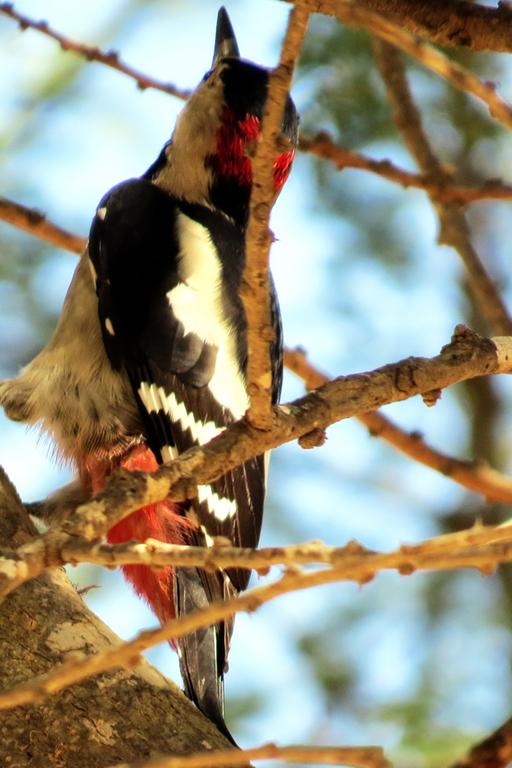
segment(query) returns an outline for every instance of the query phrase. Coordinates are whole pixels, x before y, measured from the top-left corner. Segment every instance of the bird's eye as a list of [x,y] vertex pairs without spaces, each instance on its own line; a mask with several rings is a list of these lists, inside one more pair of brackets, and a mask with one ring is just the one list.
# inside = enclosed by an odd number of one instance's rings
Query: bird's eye
[[203,77],[201,82],[204,82],[208,80],[212,74],[214,70],[212,69],[211,68],[208,72],[207,71]]

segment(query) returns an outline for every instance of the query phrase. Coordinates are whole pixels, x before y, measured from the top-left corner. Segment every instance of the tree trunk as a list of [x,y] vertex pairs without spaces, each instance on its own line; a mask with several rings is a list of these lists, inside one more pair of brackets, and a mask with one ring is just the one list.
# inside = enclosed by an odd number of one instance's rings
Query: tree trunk
[[[204,750],[230,748],[229,743],[183,694],[178,688],[144,660],[140,660],[134,668],[113,670],[86,680],[46,699],[37,705],[19,707],[0,712],[0,765],[6,768],[100,768],[120,762],[148,758],[161,754],[184,755]],[[5,690],[54,668],[76,652],[91,654],[119,643],[119,638],[88,609],[67,578],[63,569],[54,569],[20,587],[7,598],[0,609],[0,687]],[[37,533],[25,509],[4,473],[0,469],[0,547],[13,548],[22,544]]]

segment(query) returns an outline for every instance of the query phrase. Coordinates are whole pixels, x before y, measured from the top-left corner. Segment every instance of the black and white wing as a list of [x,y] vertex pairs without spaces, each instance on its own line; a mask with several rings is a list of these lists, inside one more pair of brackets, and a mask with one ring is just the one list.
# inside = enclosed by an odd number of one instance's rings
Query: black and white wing
[[[146,440],[160,462],[167,461],[193,445],[206,443],[229,424],[243,416],[248,405],[244,374],[246,362],[246,326],[238,292],[243,262],[243,233],[220,215],[201,207],[180,203],[148,181],[137,178],[114,187],[101,201],[91,228],[89,250],[96,277],[100,321],[105,347],[112,365],[127,372],[138,404]],[[198,524],[195,543],[208,545],[215,536],[224,536],[237,546],[255,546],[259,539],[265,489],[265,461],[262,455],[246,462],[209,485],[201,486],[191,505]],[[226,573],[195,572],[210,601],[246,587],[250,572],[233,568]],[[274,297],[273,306],[277,336],[274,353],[276,362],[275,395],[277,399],[281,376],[279,311]],[[225,665],[231,627],[222,627],[223,638],[216,636],[216,649],[220,678]],[[176,593],[177,610],[187,611],[187,594]],[[190,574],[183,573],[183,583],[190,582]],[[201,696],[191,692],[197,704]]]
[[[138,179],[121,183],[102,199],[92,226],[89,249],[96,275],[100,319],[105,346],[113,367],[127,370],[138,403],[148,442],[159,461],[165,461],[195,444],[204,444],[245,413],[248,403],[245,385],[246,339],[245,320],[237,293],[243,264],[243,234],[222,217],[198,206],[179,205],[174,199],[149,182]],[[263,457],[258,457],[208,486],[200,486],[195,507],[206,537],[225,536],[238,546],[255,546],[259,538],[265,482]],[[232,572],[235,588],[246,587],[247,574]],[[217,255],[222,249],[223,261]]]

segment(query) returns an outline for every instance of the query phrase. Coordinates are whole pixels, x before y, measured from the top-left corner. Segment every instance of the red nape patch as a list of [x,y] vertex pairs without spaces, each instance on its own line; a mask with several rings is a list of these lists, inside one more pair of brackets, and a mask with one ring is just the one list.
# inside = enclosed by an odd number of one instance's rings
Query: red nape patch
[[[150,538],[173,544],[185,544],[189,539],[189,533],[195,526],[183,515],[180,505],[169,501],[162,501],[142,508],[132,513],[114,526],[107,534],[107,540],[112,544],[133,541],[143,542]],[[142,565],[127,565],[122,567],[125,578],[131,583],[136,593],[147,601],[161,623],[175,616],[173,593],[173,568],[168,566],[158,570]],[[153,452],[146,446],[137,446],[119,464],[119,468],[131,471],[139,471],[153,472],[159,467]],[[91,473],[96,493],[99,488],[98,477]]]
[[292,149],[278,156],[273,166],[274,172],[274,189],[279,192],[281,190],[287,179],[292,165],[295,153]]

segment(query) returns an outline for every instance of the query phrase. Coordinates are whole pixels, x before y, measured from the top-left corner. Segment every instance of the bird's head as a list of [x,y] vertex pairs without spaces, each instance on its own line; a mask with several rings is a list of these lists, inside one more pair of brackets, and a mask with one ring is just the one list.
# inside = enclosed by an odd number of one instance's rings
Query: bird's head
[[[214,54],[212,66],[179,115],[171,140],[146,175],[172,194],[189,202],[210,205],[221,210],[243,226],[247,222],[248,204],[252,183],[252,159],[260,132],[269,81],[268,70],[240,57],[238,47],[227,12],[221,7],[218,16]],[[298,135],[298,117],[292,99],[288,97],[283,117],[281,134],[274,164],[274,188],[276,197],[287,179],[293,159]]]

